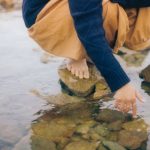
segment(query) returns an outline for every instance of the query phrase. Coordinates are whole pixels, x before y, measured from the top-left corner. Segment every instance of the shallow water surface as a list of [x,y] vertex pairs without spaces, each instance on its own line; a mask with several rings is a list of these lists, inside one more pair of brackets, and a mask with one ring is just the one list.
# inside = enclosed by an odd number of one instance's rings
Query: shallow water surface
[[[53,126],[57,125],[58,121],[60,122],[59,127],[64,131],[65,129],[63,128],[68,114],[63,111],[62,107],[57,110],[60,115],[63,112],[63,114],[59,116],[63,116],[61,120],[54,118],[57,112],[50,111],[54,108],[54,104],[48,104],[43,96],[38,96],[42,93],[45,97],[59,94],[61,91],[60,86],[58,82],[59,78],[57,72],[57,67],[61,64],[63,60],[59,58],[52,57],[48,58],[42,54],[38,47],[28,36],[22,20],[20,11],[15,11],[17,12],[3,13],[0,14],[0,150],[32,150],[30,149],[38,150],[41,145],[36,144],[43,140],[33,135],[37,128],[40,133],[38,133],[46,136],[46,131],[42,131],[43,127],[42,124],[36,124],[43,119],[45,121],[55,119],[54,123],[51,125]],[[143,63],[140,67],[127,67],[124,61],[122,61],[122,65],[126,68],[128,73],[131,78],[133,83],[142,94],[146,103],[142,104],[138,103],[138,115],[142,117],[149,125],[150,123],[150,110],[149,112],[150,104],[150,97],[141,87],[142,79],[139,78],[140,71],[150,63],[150,54],[148,53]],[[73,119],[78,123],[88,120],[84,120],[89,113],[84,114],[81,110],[81,114],[78,112],[81,108],[82,105],[76,110],[71,111],[71,109],[77,108],[70,105],[67,109],[69,113],[73,112],[72,116],[74,115]],[[70,132],[65,134],[71,135],[75,124],[69,120],[70,124],[66,127]],[[54,148],[54,143],[48,143],[44,140],[43,150],[47,150],[50,146]],[[113,102],[106,102],[102,104],[102,108],[113,108]],[[62,145],[68,140],[61,137]],[[79,114],[84,116],[84,118],[76,119]],[[150,150],[150,139],[147,146],[147,150]],[[47,62],[45,59],[48,59],[48,63],[41,63],[43,62]],[[62,135],[59,132],[58,135]],[[92,102],[91,106],[94,104]],[[56,141],[58,140],[56,137]]]

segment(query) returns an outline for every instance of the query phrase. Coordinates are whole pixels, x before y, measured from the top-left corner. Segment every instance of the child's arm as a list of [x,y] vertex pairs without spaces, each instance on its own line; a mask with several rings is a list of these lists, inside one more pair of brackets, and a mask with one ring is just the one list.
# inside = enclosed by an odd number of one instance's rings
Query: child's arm
[[[126,106],[126,101],[130,101],[130,104],[134,104],[132,100],[136,101],[136,97],[137,97],[135,89],[129,84],[128,84],[130,80],[126,74],[123,70],[118,62],[115,58],[112,53],[112,51],[107,42],[105,38],[103,26],[102,11],[102,0],[69,0],[69,4],[71,13],[74,20],[75,27],[79,38],[82,43],[86,49],[87,53],[106,80],[112,91],[112,92],[117,91],[116,94],[116,98],[119,99],[119,103],[117,103],[117,107],[121,104],[121,107],[118,107],[121,110],[128,110],[122,107]],[[130,90],[130,91],[127,97],[125,93],[129,91],[126,90]],[[135,111],[135,106],[134,109]]]

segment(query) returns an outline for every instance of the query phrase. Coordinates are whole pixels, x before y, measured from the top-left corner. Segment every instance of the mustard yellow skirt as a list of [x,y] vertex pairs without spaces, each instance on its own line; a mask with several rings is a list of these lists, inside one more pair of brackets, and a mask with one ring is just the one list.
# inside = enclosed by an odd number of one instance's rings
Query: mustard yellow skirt
[[[87,55],[85,50],[82,44],[79,40],[76,32],[74,27],[73,20],[70,13],[69,9],[68,0],[50,0],[47,4],[37,16],[35,24],[31,26],[28,30],[30,37],[34,39],[45,51],[54,55],[62,57],[71,58],[77,60],[85,58]],[[106,39],[107,39],[109,44],[116,54],[120,47],[124,46],[132,50],[137,50],[137,51],[146,49],[150,47],[150,7],[137,9],[124,9],[118,4],[109,1],[103,4],[103,18],[104,20],[103,25],[105,32]]]

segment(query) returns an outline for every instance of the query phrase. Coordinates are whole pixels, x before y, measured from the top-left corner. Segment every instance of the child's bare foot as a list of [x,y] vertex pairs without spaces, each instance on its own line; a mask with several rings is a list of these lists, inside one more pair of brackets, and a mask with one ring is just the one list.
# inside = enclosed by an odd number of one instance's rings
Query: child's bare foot
[[67,65],[67,69],[74,75],[80,78],[81,79],[85,78],[88,79],[89,77],[89,71],[86,59],[81,59],[83,60],[70,60],[70,61]]

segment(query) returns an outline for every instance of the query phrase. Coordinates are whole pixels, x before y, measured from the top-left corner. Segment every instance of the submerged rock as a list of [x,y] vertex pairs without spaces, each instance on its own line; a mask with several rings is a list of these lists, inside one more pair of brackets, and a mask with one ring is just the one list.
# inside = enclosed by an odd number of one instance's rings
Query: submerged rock
[[122,121],[118,120],[118,121],[113,122],[108,125],[108,129],[111,131],[117,131],[121,130],[122,126]]
[[94,141],[103,141],[104,139],[102,136],[95,132],[92,132],[88,135],[90,136],[88,137]]
[[96,120],[105,122],[110,123],[120,120],[122,122],[126,121],[127,120],[131,120],[132,118],[133,117],[129,114],[125,114],[119,111],[115,110],[107,109],[103,109],[103,111],[102,109],[98,115],[97,114]]
[[[32,124],[32,128],[33,136],[34,136],[46,139],[50,141],[56,142],[60,143],[62,139],[71,138],[76,131],[77,127],[78,124],[82,124],[85,122],[87,127],[88,125],[89,127],[93,126],[95,123],[95,121],[91,119],[92,111],[93,111],[92,108],[94,106],[87,104],[89,103],[79,103],[81,104],[75,103],[77,104],[69,104],[60,108],[59,107],[52,111],[48,112]],[[85,128],[80,128],[80,132],[85,132],[84,129]]]
[[57,150],[61,150],[65,148],[66,145],[70,142],[70,138],[63,138],[58,142],[57,143]]
[[117,142],[118,140],[118,134],[120,133],[116,132],[110,132],[108,136],[105,138],[110,141]]
[[123,131],[120,131],[119,135],[119,139],[118,143],[123,146],[127,148],[132,150],[136,149],[140,147],[144,141],[146,141],[148,137],[147,132],[143,132],[131,131],[130,132],[125,130],[121,130]]
[[143,78],[144,78],[145,81],[150,83],[150,65],[148,66],[140,73],[140,77]]
[[128,54],[120,56],[125,60],[127,65],[129,66],[133,66],[137,67],[141,66],[147,54],[147,51],[143,52],[139,52],[132,54]]
[[89,142],[85,140],[81,140],[79,141],[78,141],[70,143],[66,146],[64,150],[79,150],[77,149],[84,150],[96,150],[97,146],[98,147],[97,143],[93,142]]
[[76,132],[76,133],[83,134],[87,134],[91,127],[93,127],[96,123],[97,122],[91,120],[86,122],[85,123],[78,126],[77,125]]
[[142,71],[139,76],[144,79],[144,80],[141,85],[142,86],[142,90],[143,88],[147,94],[148,93],[150,96],[150,65],[149,65],[143,70]]
[[38,124],[32,125],[32,130],[34,134],[38,137],[44,138],[51,141],[56,142],[60,142],[61,140],[61,139],[65,138],[70,137],[72,136],[75,130],[75,124],[69,122],[69,121],[65,123],[58,124],[57,120],[52,120],[51,122],[47,122],[43,121],[39,122]]
[[32,142],[32,145],[31,146],[32,150],[58,150],[56,148],[56,144],[55,143],[50,141],[47,139],[46,139],[39,137],[32,136],[32,140],[31,138]]
[[141,85],[142,89],[144,89],[146,93],[150,95],[150,83],[148,82],[143,81]]
[[93,100],[98,100],[104,96],[109,94],[110,92],[109,88],[104,80],[104,82],[103,82],[102,80],[96,84],[95,87],[95,91],[93,95]]
[[80,136],[82,135],[78,135],[74,134],[71,139],[71,142],[75,142],[83,140],[84,139]]
[[95,132],[99,134],[100,136],[105,137],[109,135],[109,131],[108,128],[107,128],[104,126],[100,124],[98,125],[94,128]]
[[[58,106],[51,111],[47,112],[32,124],[32,133],[31,140],[32,140],[31,144],[33,148],[31,149],[36,150],[41,149],[46,150],[48,149],[53,150],[57,149],[58,150],[78,150],[76,149],[83,150],[125,150],[125,148],[132,150],[133,149],[142,148],[144,142],[146,142],[148,137],[144,120],[140,120],[134,119],[132,122],[131,119],[127,114],[123,114],[118,111],[114,110],[106,109],[100,111],[95,114],[95,109],[97,109],[97,104],[90,102],[81,102],[77,103],[68,104],[63,106]],[[95,120],[95,115],[97,116],[99,120]]]
[[145,132],[146,132],[148,128],[148,126],[143,119],[139,119],[137,120],[136,120],[129,122],[124,123],[122,127],[126,130],[129,131]]
[[100,144],[97,150],[107,150],[107,148],[106,148],[101,144]]
[[110,150],[126,150],[124,147],[115,142],[108,141],[104,141],[102,142],[104,146],[108,148]]
[[[93,65],[91,65],[89,66],[90,78],[88,79],[80,79],[72,74],[72,73],[65,68],[60,68],[58,71],[60,77],[60,81],[62,88],[66,90],[68,92],[72,94],[77,96],[86,97],[93,93],[94,93],[96,84],[99,82],[99,83],[96,88],[97,92],[94,94],[94,98],[98,98],[102,96],[102,95],[107,93],[106,81],[105,83],[104,80],[100,75],[99,73]],[[101,93],[100,91],[101,89]]]

